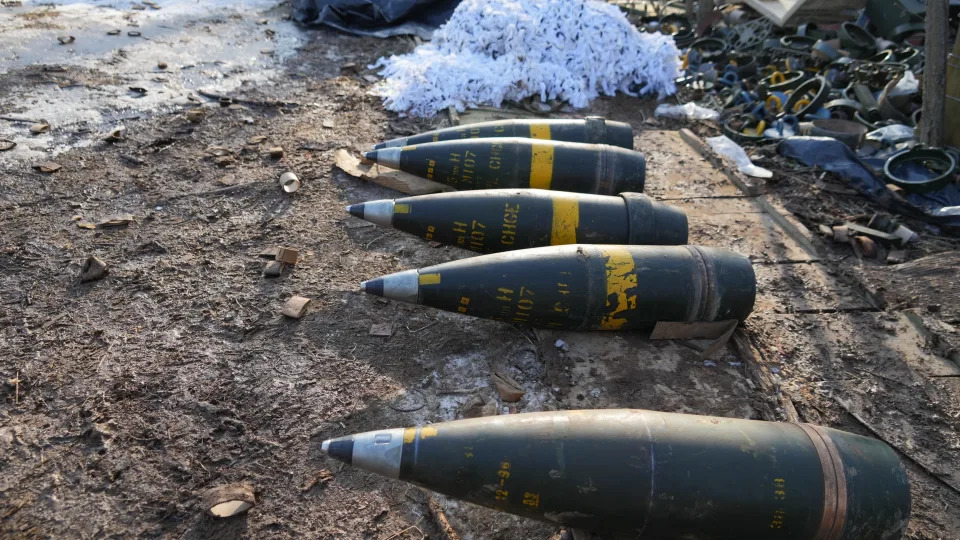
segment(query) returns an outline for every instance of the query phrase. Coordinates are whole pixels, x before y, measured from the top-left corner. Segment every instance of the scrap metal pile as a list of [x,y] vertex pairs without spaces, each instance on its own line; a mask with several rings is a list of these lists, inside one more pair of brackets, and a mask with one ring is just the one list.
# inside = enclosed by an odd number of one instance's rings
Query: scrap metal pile
[[[920,83],[925,62],[923,24],[910,12],[882,9],[888,3],[871,1],[856,20],[828,25],[804,24],[779,29],[749,10],[732,7],[723,11],[723,17],[698,36],[693,22],[680,14],[643,18],[637,23],[648,30],[671,34],[682,51],[683,75],[677,80],[680,100],[694,102],[668,112],[703,118],[713,109],[722,109],[717,121],[724,135],[742,145],[780,142],[779,153],[837,174],[859,192],[891,210],[948,226],[960,226],[960,194],[953,182],[960,163],[960,152],[951,147],[933,148],[920,146],[914,133],[920,122],[922,90]],[[809,137],[830,137],[832,141]]]
[[[582,120],[518,120],[453,127],[382,143],[364,155],[370,161],[455,187],[461,191],[359,203],[347,208],[351,215],[424,238],[486,254],[366,280],[360,287],[366,293],[467,315],[546,328],[611,331],[648,329],[662,322],[728,322],[730,330],[752,313],[757,281],[749,258],[717,248],[686,245],[689,229],[685,213],[643,196],[646,160],[634,150],[632,126],[593,117]],[[773,423],[632,410],[590,410],[518,414],[369,432],[323,441],[321,450],[337,460],[498,510],[574,528],[660,538],[762,538],[775,530],[785,538],[901,538],[910,517],[910,487],[901,461],[888,445],[873,439],[806,424]]]

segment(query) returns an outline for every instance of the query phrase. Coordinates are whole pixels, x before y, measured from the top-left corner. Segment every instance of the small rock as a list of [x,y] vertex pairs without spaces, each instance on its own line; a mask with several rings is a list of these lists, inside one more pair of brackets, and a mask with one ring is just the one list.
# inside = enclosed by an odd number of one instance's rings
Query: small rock
[[322,127],[329,129],[332,129],[336,127],[335,123],[331,120],[330,119],[326,119],[321,122]]
[[114,36],[118,35],[122,32],[121,31],[120,29],[114,29],[107,31],[106,35]]
[[286,303],[281,313],[286,317],[298,319],[301,318],[306,314],[307,308],[311,300],[307,298],[299,296],[292,296]]
[[568,352],[570,348],[568,343],[561,339],[557,339],[555,342],[555,347],[563,352]]
[[106,263],[102,260],[95,256],[89,256],[81,268],[80,277],[80,282],[87,282],[99,280],[105,277],[109,271]]
[[128,31],[127,34],[130,37],[139,37],[142,35],[141,32],[137,31]]
[[0,151],[7,151],[12,149],[17,146],[17,143],[8,139],[0,139]]
[[48,132],[50,129],[50,125],[46,122],[40,122],[32,125],[29,129],[32,134],[36,135]]
[[256,135],[247,140],[246,144],[249,145],[256,145],[261,143],[267,140],[268,137],[264,135]]
[[160,61],[157,65],[158,69],[162,70],[166,70],[168,68],[168,64],[166,62]]
[[368,82],[373,83],[375,83],[379,81],[379,77],[375,75],[370,74],[366,74],[361,77]]
[[270,157],[274,159],[279,159],[283,157],[284,153],[284,149],[279,146],[275,147],[272,147],[266,151]]
[[281,275],[283,270],[284,264],[278,261],[269,261],[266,265],[263,271],[263,277],[277,277]]
[[147,89],[143,87],[132,86],[128,89],[132,92],[143,95],[147,93]]
[[57,37],[57,39],[61,45],[71,44],[75,41],[75,37],[73,36],[62,35]]

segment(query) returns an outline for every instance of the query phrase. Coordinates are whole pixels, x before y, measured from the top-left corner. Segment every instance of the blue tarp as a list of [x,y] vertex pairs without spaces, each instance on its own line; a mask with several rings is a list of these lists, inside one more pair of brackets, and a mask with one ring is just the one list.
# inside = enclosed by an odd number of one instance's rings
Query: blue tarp
[[844,180],[853,188],[865,196],[893,211],[949,227],[960,227],[960,188],[954,183],[950,183],[942,189],[928,193],[903,193],[907,203],[894,196],[886,187],[886,178],[881,174],[885,159],[872,160],[859,158],[843,143],[830,137],[791,137],[779,142],[778,151],[783,156],[792,158],[808,166],[817,166],[836,175]]
[[447,21],[461,0],[294,0],[295,18],[302,23],[314,25],[325,25],[351,34],[383,38],[398,35],[409,34],[416,35],[424,39],[430,39],[435,29]]

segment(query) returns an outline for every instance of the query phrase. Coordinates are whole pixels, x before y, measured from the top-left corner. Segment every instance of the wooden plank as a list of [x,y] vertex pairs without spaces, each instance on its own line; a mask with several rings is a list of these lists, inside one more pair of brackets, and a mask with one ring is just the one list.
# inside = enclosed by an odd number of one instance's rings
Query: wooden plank
[[946,85],[946,61],[947,21],[949,14],[948,0],[927,0],[926,5],[925,30],[925,62],[923,74],[923,96],[920,131],[920,139],[923,144],[934,147],[939,147],[943,145],[945,138],[944,124]]
[[773,204],[764,196],[760,195],[758,186],[753,184],[742,174],[736,171],[719,156],[701,139],[689,129],[684,128],[680,132],[680,137],[705,158],[712,163],[728,177],[745,195],[750,196],[755,203],[776,222],[776,224],[806,251],[812,260],[818,260],[824,248],[818,248],[811,240],[812,236],[809,230],[802,226],[795,218],[787,217],[789,213]]

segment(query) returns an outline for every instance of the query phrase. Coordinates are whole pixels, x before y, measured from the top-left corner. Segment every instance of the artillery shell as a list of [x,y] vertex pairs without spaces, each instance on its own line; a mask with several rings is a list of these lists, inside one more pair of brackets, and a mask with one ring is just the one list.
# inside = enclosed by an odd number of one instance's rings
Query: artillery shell
[[635,538],[720,540],[743,539],[811,540],[900,539],[906,530],[910,512],[910,491],[905,469],[894,451],[882,441],[820,426],[619,409],[542,412],[467,419],[424,426],[373,431],[324,441],[320,448],[330,456],[357,467],[490,508],[567,527],[599,532],[626,533]]
[[598,116],[591,116],[583,119],[516,119],[485,122],[434,130],[412,136],[394,139],[375,145],[374,149],[412,145],[449,140],[500,137],[517,137],[594,144],[606,144],[633,150],[633,127],[626,123],[607,120]]
[[[535,248],[497,254],[485,255],[397,273],[363,282],[360,291],[388,298],[489,319],[522,323],[541,328],[624,330],[651,328],[658,321],[707,321],[745,319],[752,310],[757,288],[751,262],[745,257],[722,249],[692,246],[659,246],[585,245],[581,244]],[[486,232],[478,226],[467,229],[470,239],[480,239]]]
[[[678,245],[687,243],[688,230],[686,215],[680,210],[655,201],[642,194],[622,193],[619,197],[530,189],[500,189],[442,193],[388,200],[380,200],[352,205],[346,209],[354,216],[384,226],[390,226],[426,239],[483,253],[490,253],[535,247],[578,243],[654,245]],[[481,229],[483,235],[472,235],[467,229]]]
[[612,195],[624,192],[642,192],[645,178],[645,159],[639,152],[613,146],[508,137],[445,141],[400,147],[384,148],[365,153],[364,157],[380,164],[463,190],[507,188],[533,188]]

